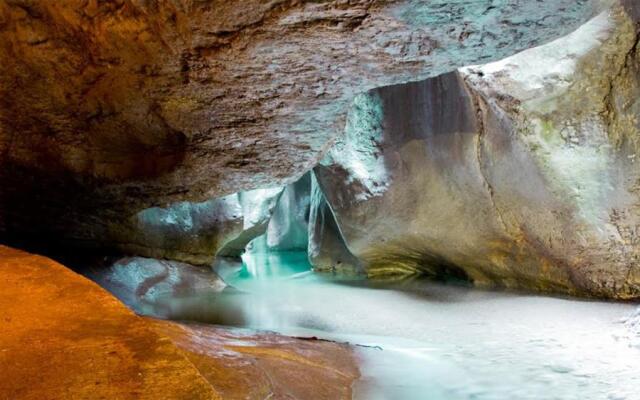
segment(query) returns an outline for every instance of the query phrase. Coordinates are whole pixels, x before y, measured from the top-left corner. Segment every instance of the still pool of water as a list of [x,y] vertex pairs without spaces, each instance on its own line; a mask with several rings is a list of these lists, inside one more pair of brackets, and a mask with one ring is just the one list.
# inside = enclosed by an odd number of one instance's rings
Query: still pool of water
[[356,399],[421,399],[476,399],[480,400],[525,399],[608,399],[640,399],[640,348],[633,346],[631,334],[620,321],[634,310],[631,304],[581,301],[548,297],[481,291],[463,287],[446,286],[419,280],[374,287],[360,282],[336,281],[310,271],[304,253],[270,253],[254,252],[246,255],[242,264],[218,264],[218,271],[234,289],[221,296],[197,297],[174,302],[171,317],[268,330],[296,336],[315,336],[355,344],[361,364],[362,379],[354,386]]

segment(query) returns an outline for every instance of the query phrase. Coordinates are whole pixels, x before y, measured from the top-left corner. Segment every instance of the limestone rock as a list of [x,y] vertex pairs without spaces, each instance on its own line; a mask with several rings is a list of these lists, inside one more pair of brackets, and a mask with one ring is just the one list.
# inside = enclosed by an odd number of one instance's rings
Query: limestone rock
[[315,173],[347,247],[361,262],[370,275],[425,273],[438,277],[452,275],[473,280],[476,284],[618,298],[640,298],[639,239],[637,232],[640,170],[637,166],[640,127],[638,25],[636,7],[627,1],[615,4],[567,37],[494,63],[470,67],[421,82],[378,89],[358,98],[348,119],[346,133]]
[[110,234],[141,209],[184,201],[199,202],[257,188],[291,183],[312,167],[340,133],[348,105],[356,94],[375,87],[427,78],[466,65],[501,58],[568,33],[592,15],[600,0],[485,1],[465,0],[453,3],[443,0],[358,1],[228,0],[162,2],[134,0],[96,1],[7,0],[0,3],[0,232],[7,240],[91,246],[120,243],[122,238]]

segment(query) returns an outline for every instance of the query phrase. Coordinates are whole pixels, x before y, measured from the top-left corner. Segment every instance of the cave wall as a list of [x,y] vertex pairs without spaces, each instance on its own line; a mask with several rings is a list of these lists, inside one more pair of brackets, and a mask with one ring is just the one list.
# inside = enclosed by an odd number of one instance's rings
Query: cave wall
[[274,225],[273,217],[277,206],[281,207],[284,187],[276,187],[251,190],[209,200],[201,203],[183,202],[176,203],[164,208],[156,207],[143,210],[127,220],[124,224],[112,224],[112,229],[109,233],[117,250],[121,252],[149,257],[176,260],[197,265],[211,265],[216,256],[239,257],[249,242],[255,238],[266,233],[269,225]]
[[382,1],[284,1],[203,2],[77,1],[57,2],[13,0],[0,3],[0,221],[0,239],[6,242],[114,248],[119,252],[209,265],[215,255],[238,256],[252,239],[264,234],[271,250],[300,250],[306,246],[316,269],[379,276],[419,274],[463,277],[482,285],[622,298],[637,298],[640,291],[637,226],[638,70],[638,5],[633,0],[508,2]]
[[81,0],[7,0],[0,2],[0,234],[4,241],[80,246],[106,246],[123,241],[109,234],[120,231],[137,212],[150,207],[166,208],[177,202],[200,202],[258,188],[290,184],[315,165],[342,130],[346,111],[355,94],[380,86],[422,79],[465,65],[497,59],[563,35],[591,17],[601,1],[549,0],[534,2],[494,1],[490,4],[469,0],[452,3],[438,0],[274,1],[246,0],[231,2],[224,0],[197,1]]

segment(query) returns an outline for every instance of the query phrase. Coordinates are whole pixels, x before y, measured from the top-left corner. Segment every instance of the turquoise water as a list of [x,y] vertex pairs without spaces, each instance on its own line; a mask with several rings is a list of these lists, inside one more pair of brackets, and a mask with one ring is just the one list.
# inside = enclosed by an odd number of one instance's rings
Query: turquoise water
[[476,399],[487,400],[518,399],[640,399],[640,348],[633,347],[630,333],[620,320],[633,311],[634,305],[582,301],[536,296],[481,291],[463,287],[444,286],[421,280],[376,286],[359,281],[340,281],[310,272],[305,253],[269,253],[255,249],[243,257],[243,263],[219,261],[216,269],[233,288],[223,295],[190,299],[175,310],[175,316],[215,323],[269,330],[291,335],[310,335],[355,344],[361,364],[362,379],[355,384],[355,398],[371,400],[384,399]]

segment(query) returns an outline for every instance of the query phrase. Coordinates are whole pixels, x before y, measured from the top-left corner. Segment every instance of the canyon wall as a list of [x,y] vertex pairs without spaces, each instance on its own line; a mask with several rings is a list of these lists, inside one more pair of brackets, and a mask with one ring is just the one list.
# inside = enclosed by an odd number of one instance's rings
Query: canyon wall
[[167,207],[176,202],[202,202],[241,191],[290,184],[314,166],[342,130],[347,107],[356,95],[374,87],[428,78],[464,65],[498,59],[569,33],[595,13],[600,0],[544,0],[535,2],[487,1],[396,0],[314,1],[280,0],[205,1],[75,0],[8,0],[0,2],[0,233],[5,240],[76,246],[117,245],[124,240],[120,235],[132,216],[146,207]]
[[626,3],[612,7],[566,37],[494,63],[469,67],[421,82],[376,89],[357,99],[348,119],[346,133],[314,172],[338,225],[343,243],[361,262],[369,276],[423,273],[437,277],[456,275],[480,285],[621,298],[640,297],[638,184],[640,173],[637,163],[639,128],[640,61],[637,6]]
[[479,285],[628,299],[640,297],[640,269],[638,265],[638,95],[640,91],[638,41],[639,6],[633,0],[508,2],[382,1],[244,1],[243,6],[221,2],[58,2],[12,0],[0,4],[0,102],[0,236],[4,241],[109,248],[132,254],[209,266],[215,256],[238,256],[250,241],[263,234],[271,251],[308,250],[310,260],[317,270],[382,277],[425,274],[435,278],[465,278]]

